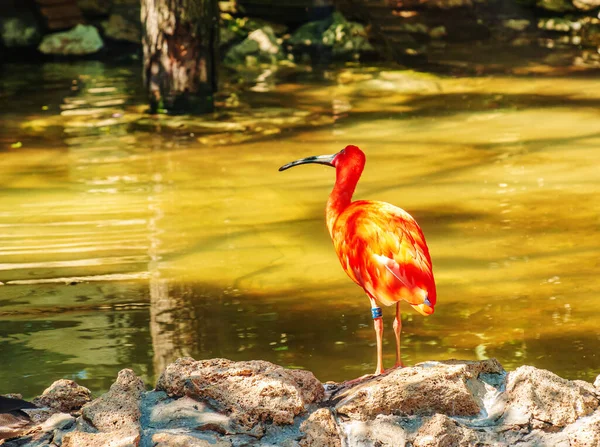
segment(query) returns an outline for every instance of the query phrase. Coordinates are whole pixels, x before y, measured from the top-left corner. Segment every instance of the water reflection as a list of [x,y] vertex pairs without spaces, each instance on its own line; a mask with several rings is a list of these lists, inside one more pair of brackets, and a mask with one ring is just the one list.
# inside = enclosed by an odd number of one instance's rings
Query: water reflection
[[[277,82],[273,72],[258,82],[259,87],[240,97],[241,107],[222,117],[201,120],[144,117],[135,70],[89,62],[66,68],[61,65],[26,74],[27,81],[43,89],[32,93],[16,71],[7,91],[24,100],[18,110],[2,110],[1,144],[0,265],[0,350],[7,367],[0,369],[1,392],[19,391],[30,397],[59,377],[73,378],[96,391],[105,390],[120,368],[132,367],[150,384],[166,363],[184,354],[198,358],[265,359],[284,365],[312,369],[321,380],[343,380],[373,371],[375,359],[374,338],[367,299],[340,269],[324,224],[324,207],[335,173],[326,166],[280,174],[276,169],[287,160],[318,153],[333,153],[349,142],[364,147],[369,160],[356,197],[385,200],[409,210],[422,225],[430,244],[440,297],[435,315],[425,319],[406,310],[403,323],[403,360],[408,364],[432,359],[497,357],[509,369],[528,362],[571,378],[593,379],[600,369],[598,319],[600,312],[597,252],[599,203],[596,152],[600,142],[598,78],[439,78],[377,69],[329,71],[307,83]],[[385,362],[393,365],[392,311],[386,309]],[[8,149],[17,140],[23,148]]]

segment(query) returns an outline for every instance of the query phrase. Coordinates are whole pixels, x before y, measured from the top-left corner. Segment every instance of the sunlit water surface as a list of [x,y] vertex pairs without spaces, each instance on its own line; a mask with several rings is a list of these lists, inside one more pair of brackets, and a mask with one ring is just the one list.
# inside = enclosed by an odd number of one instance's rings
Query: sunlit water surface
[[[342,273],[324,225],[324,205],[335,178],[333,169],[312,164],[281,173],[276,168],[289,161],[309,155],[335,153],[347,144],[358,144],[367,153],[367,165],[355,197],[388,201],[409,211],[420,222],[430,246],[438,288],[437,312],[426,319],[403,306],[403,361],[409,365],[426,360],[498,358],[508,370],[526,363],[551,370],[564,377],[591,380],[600,372],[600,179],[598,161],[600,142],[600,83],[598,76],[534,76],[433,77],[381,68],[343,69],[273,79],[268,71],[249,92],[238,94],[242,103],[200,126],[189,118],[145,117],[138,69],[91,61],[69,65],[9,66],[2,75],[0,147],[0,359],[0,393],[19,392],[32,397],[58,378],[72,378],[97,393],[108,388],[119,370],[130,366],[151,386],[166,363],[186,354],[195,358],[265,359],[285,366],[311,369],[321,381],[350,379],[375,370],[375,342],[367,297]],[[394,363],[393,309],[383,309],[386,326],[384,360],[388,367]]]

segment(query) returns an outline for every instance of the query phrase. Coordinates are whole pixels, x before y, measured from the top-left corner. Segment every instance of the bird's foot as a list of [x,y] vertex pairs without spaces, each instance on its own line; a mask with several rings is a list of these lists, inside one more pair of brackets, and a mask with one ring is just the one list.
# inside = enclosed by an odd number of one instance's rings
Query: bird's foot
[[402,361],[399,361],[398,363],[397,361],[394,367],[395,368],[403,368],[405,366]]

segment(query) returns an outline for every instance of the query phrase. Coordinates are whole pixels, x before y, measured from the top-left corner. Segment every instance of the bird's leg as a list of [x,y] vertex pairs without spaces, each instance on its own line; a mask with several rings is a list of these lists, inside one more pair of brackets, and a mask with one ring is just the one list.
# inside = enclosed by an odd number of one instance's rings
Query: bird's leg
[[374,321],[374,326],[376,334],[377,354],[377,365],[375,375],[382,374],[383,370],[382,348],[383,332],[383,321],[381,309],[377,304],[375,300],[369,297],[371,304],[371,308],[372,314]]
[[400,306],[400,302],[396,302],[396,313],[393,325],[396,341],[396,362],[395,367],[402,367],[404,366],[401,360],[400,347],[400,336],[402,324],[401,319]]

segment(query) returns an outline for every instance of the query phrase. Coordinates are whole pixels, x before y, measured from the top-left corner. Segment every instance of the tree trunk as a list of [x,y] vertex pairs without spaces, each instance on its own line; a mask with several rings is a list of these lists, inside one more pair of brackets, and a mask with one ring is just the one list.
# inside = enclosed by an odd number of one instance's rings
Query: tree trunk
[[217,87],[218,11],[217,0],[142,0],[141,17],[144,28],[143,46],[144,50],[144,84],[147,89],[152,113],[207,113],[213,111],[213,95]]

